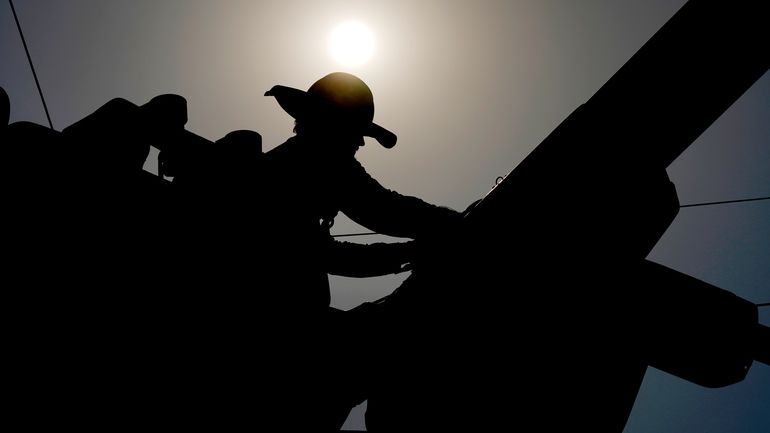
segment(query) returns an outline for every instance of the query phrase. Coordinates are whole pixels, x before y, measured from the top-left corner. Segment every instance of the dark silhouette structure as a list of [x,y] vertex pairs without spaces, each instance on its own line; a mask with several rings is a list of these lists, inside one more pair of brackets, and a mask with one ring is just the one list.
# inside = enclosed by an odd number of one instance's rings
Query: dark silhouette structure
[[[259,134],[247,131],[232,132],[215,144],[183,129],[187,119],[185,99],[175,95],[162,95],[141,106],[116,98],[61,132],[27,122],[15,122],[0,130],[2,144],[11,163],[3,173],[3,191],[8,211],[5,219],[6,279],[10,282],[8,302],[14,309],[9,319],[16,324],[9,350],[16,355],[10,359],[15,376],[10,386],[15,402],[11,410],[37,424],[143,427],[156,422],[169,427],[233,428],[242,425],[247,414],[259,413],[254,371],[261,356],[259,332],[269,332],[251,318],[259,314],[258,295],[247,281],[254,281],[254,245],[258,245],[259,204],[252,196],[261,147]],[[151,146],[161,149],[162,169],[173,181],[145,172],[142,168]]]
[[578,108],[469,213],[453,236],[455,244],[436,250],[428,262],[418,262],[410,279],[383,303],[390,317],[388,337],[392,345],[381,352],[388,366],[379,377],[379,388],[370,394],[366,426],[371,431],[444,430],[493,431],[514,423],[538,431],[622,432],[648,364],[707,387],[723,386],[743,380],[753,359],[768,363],[769,329],[758,324],[756,306],[725,291],[644,259],[677,214],[679,204],[673,184],[668,179],[665,168],[768,69],[770,32],[760,5],[748,1],[728,2],[692,0],[658,31],[588,102]]
[[[100,428],[161,426],[232,430],[241,426],[318,431],[339,429],[351,406],[368,398],[367,427],[373,431],[500,430],[514,423],[549,431],[622,431],[648,365],[711,388],[742,381],[754,359],[770,365],[770,330],[758,324],[756,306],[721,289],[644,259],[679,211],[676,193],[665,168],[770,67],[769,32],[759,2],[691,0],[585,104],[577,109],[489,194],[462,214],[387,190],[369,176],[353,156],[367,135],[390,148],[397,137],[375,123],[372,93],[357,77],[336,73],[320,79],[307,92],[278,85],[268,92],[296,121],[296,136],[263,155],[260,135],[253,131],[235,131],[213,143],[186,130],[186,101],[179,95],[161,95],[142,105],[116,98],[61,132],[27,122],[8,123],[9,101],[0,91],[0,141],[8,161],[1,175],[6,206],[4,246],[9,315],[10,411],[31,424]],[[363,277],[398,272],[413,264],[413,274],[390,296],[347,312],[330,309],[327,273]],[[328,232],[338,211],[376,232],[417,239],[417,243],[358,245],[334,241]],[[151,146],[160,150],[158,177],[141,170]]]

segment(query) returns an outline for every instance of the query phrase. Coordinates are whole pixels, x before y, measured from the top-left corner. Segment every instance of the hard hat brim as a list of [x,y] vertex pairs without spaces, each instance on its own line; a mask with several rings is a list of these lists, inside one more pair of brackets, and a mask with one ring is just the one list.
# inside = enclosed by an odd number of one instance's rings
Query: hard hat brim
[[[308,118],[313,113],[313,103],[309,94],[305,91],[290,87],[279,85],[275,85],[270,90],[265,93],[265,96],[271,96],[275,98],[281,107],[291,116],[295,119],[300,120]],[[396,134],[373,122],[369,122],[362,130],[362,135],[374,138],[384,147],[389,149],[395,146],[397,139]]]

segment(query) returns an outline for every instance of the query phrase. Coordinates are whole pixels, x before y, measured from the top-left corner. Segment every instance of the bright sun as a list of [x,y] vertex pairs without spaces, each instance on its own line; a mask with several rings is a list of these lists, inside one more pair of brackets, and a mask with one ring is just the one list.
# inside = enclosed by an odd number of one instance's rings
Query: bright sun
[[356,21],[349,21],[339,24],[333,31],[329,40],[329,49],[334,59],[344,66],[349,67],[355,67],[363,65],[373,56],[375,48],[375,37],[371,30],[363,23]]

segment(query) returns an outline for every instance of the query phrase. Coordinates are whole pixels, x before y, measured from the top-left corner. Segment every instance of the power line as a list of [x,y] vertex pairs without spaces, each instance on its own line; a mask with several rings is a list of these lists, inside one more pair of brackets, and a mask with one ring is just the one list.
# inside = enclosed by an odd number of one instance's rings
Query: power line
[[681,205],[680,208],[707,206],[723,204],[735,203],[746,202],[756,201],[769,200],[770,197],[759,197],[757,198],[741,199],[735,200],[719,201],[693,204],[685,205]]
[[341,237],[346,237],[365,236],[376,235],[380,233],[372,232],[362,232],[360,233],[352,233],[333,235],[332,237],[336,238]]
[[17,27],[20,36],[25,50],[28,61],[32,71],[33,75],[45,112],[49,125],[52,130],[54,129],[49,112],[47,105],[44,98],[43,94],[31,57],[26,41],[24,37],[20,23],[12,0],[9,1],[12,11]]

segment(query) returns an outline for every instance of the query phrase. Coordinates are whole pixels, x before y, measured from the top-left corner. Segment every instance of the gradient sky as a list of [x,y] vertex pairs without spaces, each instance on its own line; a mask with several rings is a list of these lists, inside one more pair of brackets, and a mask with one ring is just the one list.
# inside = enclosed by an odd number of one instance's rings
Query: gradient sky
[[[492,188],[495,178],[508,173],[577,106],[587,100],[683,4],[682,0],[441,1],[433,0],[331,1],[286,0],[270,1],[72,0],[68,1],[16,0],[16,5],[56,129],[62,129],[118,95],[139,104],[160,93],[178,93],[188,98],[189,130],[214,140],[235,129],[254,129],[262,134],[267,151],[291,135],[292,119],[262,93],[277,83],[305,89],[321,76],[339,69],[357,74],[369,84],[375,94],[377,122],[399,134],[399,144],[389,152],[370,140],[358,156],[370,173],[387,187],[461,210]],[[731,291],[754,302],[770,302],[770,201],[683,210],[649,258]],[[668,169],[683,204],[770,195],[770,77],[766,74]],[[655,370],[648,373],[625,432],[767,433],[770,419],[770,367],[755,365],[744,382],[724,389],[709,390]],[[0,83],[8,92],[12,101],[11,119],[47,123],[8,4],[0,2]],[[370,62],[356,69],[342,69],[329,54],[325,43],[335,24],[355,18],[369,25],[377,37],[377,51]],[[333,304],[345,309],[391,292],[404,276],[366,280],[333,278]],[[354,224],[338,217],[337,233],[359,230]],[[349,418],[348,428],[363,428],[360,408]],[[763,310],[761,321],[770,325],[770,310]]]

